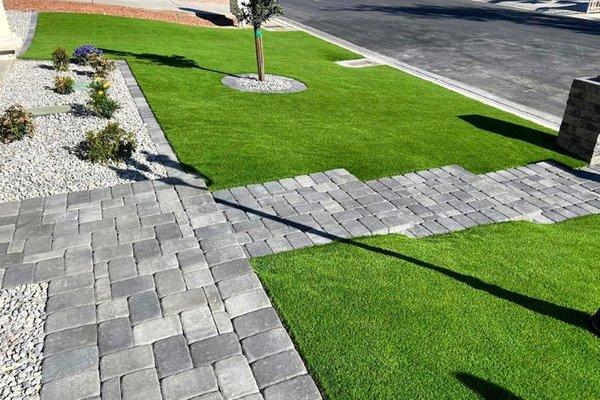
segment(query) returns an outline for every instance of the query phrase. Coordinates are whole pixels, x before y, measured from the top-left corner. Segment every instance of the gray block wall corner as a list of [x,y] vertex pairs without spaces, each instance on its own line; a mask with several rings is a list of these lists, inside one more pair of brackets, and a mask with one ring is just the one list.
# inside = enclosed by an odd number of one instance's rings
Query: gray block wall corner
[[600,144],[598,140],[600,133],[600,76],[597,78],[579,78],[574,80],[572,84],[564,115],[557,140],[557,145],[563,149],[580,157],[591,165],[596,165],[600,164]]

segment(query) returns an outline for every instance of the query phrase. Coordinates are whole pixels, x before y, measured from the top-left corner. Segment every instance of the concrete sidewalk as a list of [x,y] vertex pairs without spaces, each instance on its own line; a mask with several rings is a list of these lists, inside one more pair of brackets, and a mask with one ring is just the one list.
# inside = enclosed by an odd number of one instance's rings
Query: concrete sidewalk
[[155,10],[170,11],[187,12],[195,14],[201,14],[206,13],[226,16],[230,16],[228,2],[223,0],[207,1],[164,0],[163,0],[67,0],[72,2],[95,4],[123,6],[128,7]]

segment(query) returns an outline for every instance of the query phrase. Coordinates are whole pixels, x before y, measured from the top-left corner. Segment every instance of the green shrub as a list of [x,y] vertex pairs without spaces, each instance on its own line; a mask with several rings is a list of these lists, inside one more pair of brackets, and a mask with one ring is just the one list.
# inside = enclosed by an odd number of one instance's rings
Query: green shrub
[[120,108],[120,105],[114,100],[108,97],[107,91],[110,87],[110,83],[106,79],[100,78],[96,78],[90,85],[91,90],[90,93],[90,99],[87,104],[90,110],[97,115],[106,118],[111,118],[115,111]]
[[101,54],[94,53],[89,56],[88,60],[89,64],[94,70],[94,76],[102,78],[107,78],[112,71],[116,69],[116,61],[108,59]]
[[22,105],[12,105],[0,117],[0,141],[5,142],[10,142],[21,139],[26,136],[31,136],[34,132],[33,115],[26,111]]
[[74,87],[75,81],[72,77],[68,76],[56,76],[54,80],[54,92],[61,94],[69,94],[74,91]]
[[87,132],[85,141],[83,145],[83,154],[89,160],[93,162],[106,163],[110,161],[124,161],[131,157],[137,145],[134,135],[120,127],[118,123],[110,122],[104,129],[97,131],[91,131]]
[[52,60],[54,67],[57,71],[68,71],[69,63],[69,56],[65,48],[56,48],[52,53]]

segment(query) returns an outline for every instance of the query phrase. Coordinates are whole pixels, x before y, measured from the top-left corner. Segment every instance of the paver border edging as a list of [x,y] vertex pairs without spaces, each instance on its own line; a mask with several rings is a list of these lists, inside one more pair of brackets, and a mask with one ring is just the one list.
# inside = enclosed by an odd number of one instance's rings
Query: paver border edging
[[145,123],[150,137],[156,147],[157,153],[157,161],[164,166],[168,177],[180,177],[184,175],[191,175],[198,179],[199,175],[185,171],[179,161],[168,141],[149,104],[137,82],[126,60],[117,60],[117,65],[133,98],[143,122]]
[[29,27],[27,35],[21,47],[15,56],[19,57],[26,53],[32,42],[37,27],[38,17],[38,12],[35,11],[31,12]]
[[275,18],[282,24],[305,32],[311,35],[361,55],[402,71],[409,74],[433,83],[470,98],[538,124],[545,127],[558,131],[561,121],[560,117],[525,106],[503,98],[481,89],[453,80],[405,63],[393,58],[355,44],[346,40],[290,19],[282,17]]

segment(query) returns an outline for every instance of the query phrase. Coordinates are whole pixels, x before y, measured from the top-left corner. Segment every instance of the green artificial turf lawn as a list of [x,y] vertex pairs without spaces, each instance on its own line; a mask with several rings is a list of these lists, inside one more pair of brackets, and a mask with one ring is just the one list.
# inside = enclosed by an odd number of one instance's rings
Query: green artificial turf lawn
[[600,339],[586,330],[586,318],[600,306],[600,216],[591,216],[554,225],[535,225],[524,222],[491,225],[449,235],[418,239],[389,235],[358,240],[349,244],[339,243],[256,259],[252,263],[316,379],[329,399],[477,399],[478,395],[485,399],[600,399]]
[[77,46],[89,42],[105,49],[109,56],[127,60],[180,161],[189,168],[204,175],[213,189],[240,185],[337,168],[345,168],[363,180],[449,164],[459,164],[474,172],[484,172],[546,159],[555,159],[574,166],[582,163],[555,152],[553,132],[394,69],[384,66],[359,69],[346,68],[336,65],[334,61],[357,58],[353,53],[300,32],[265,32],[267,72],[293,77],[306,83],[310,90],[297,94],[275,95],[240,93],[223,86],[220,82],[225,73],[255,72],[254,44],[251,30],[199,28],[159,22],[104,16],[42,13],[39,19],[36,34],[26,58],[48,58],[55,47],[62,46],[71,51]]

